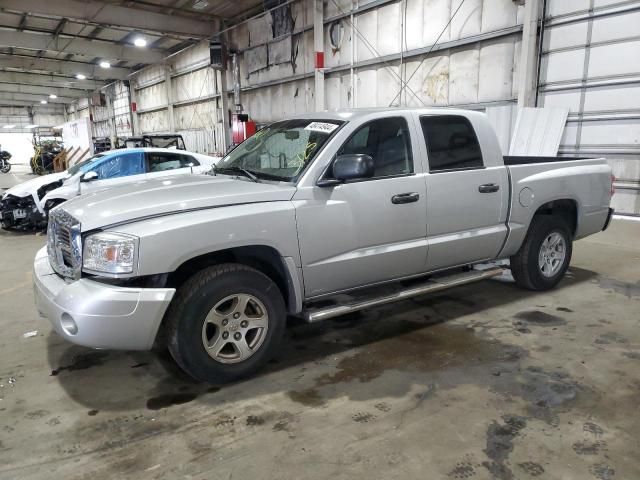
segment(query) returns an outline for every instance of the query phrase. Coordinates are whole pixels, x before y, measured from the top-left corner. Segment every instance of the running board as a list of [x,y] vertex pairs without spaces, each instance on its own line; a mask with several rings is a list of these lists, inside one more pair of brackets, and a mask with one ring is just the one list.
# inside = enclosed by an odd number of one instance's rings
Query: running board
[[305,309],[302,313],[303,318],[309,323],[313,323],[361,310],[379,306],[390,303],[425,294],[435,292],[497,276],[503,274],[504,268],[492,266],[486,269],[480,270],[472,270],[467,272],[459,273],[428,280],[420,284],[385,295],[377,297],[362,298],[352,303],[322,307]]

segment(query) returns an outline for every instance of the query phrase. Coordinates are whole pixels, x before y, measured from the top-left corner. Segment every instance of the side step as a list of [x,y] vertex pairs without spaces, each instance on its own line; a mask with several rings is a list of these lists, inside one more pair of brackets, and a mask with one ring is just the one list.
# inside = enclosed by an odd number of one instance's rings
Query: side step
[[315,308],[311,306],[302,312],[303,317],[308,323],[313,323],[365,309],[379,306],[401,300],[454,287],[501,275],[505,271],[503,267],[492,266],[485,269],[468,271],[430,279],[420,284],[379,296],[360,297],[354,301],[341,304]]

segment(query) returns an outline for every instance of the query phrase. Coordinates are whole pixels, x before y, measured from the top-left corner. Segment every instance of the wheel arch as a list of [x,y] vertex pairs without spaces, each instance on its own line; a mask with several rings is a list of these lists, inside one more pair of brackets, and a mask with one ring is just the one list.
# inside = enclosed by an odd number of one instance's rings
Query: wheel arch
[[286,304],[288,313],[298,313],[303,305],[301,296],[303,291],[300,278],[293,260],[283,256],[274,247],[266,245],[248,245],[234,247],[210,252],[193,257],[185,261],[169,274],[166,282],[169,287],[177,288],[185,282],[192,275],[205,268],[222,263],[235,263],[245,265],[255,269],[269,277],[278,287]]
[[549,201],[543,204],[535,211],[534,216],[539,215],[549,215],[558,216],[564,219],[569,227],[571,235],[575,237],[578,225],[578,204],[576,200],[567,198]]

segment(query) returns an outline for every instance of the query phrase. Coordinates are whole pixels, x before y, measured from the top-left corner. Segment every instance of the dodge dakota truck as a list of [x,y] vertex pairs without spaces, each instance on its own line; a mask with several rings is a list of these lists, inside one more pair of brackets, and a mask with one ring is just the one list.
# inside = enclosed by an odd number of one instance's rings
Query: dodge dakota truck
[[288,314],[314,322],[351,312],[499,275],[504,269],[491,260],[509,259],[515,284],[531,290],[549,290],[563,278],[571,258],[573,241],[606,229],[611,217],[612,172],[604,159],[504,157],[493,129],[482,113],[451,109],[369,109],[307,114],[268,125],[220,160],[211,175],[174,177],[83,195],[51,210],[46,247],[39,251],[34,262],[34,288],[37,307],[61,336],[76,344],[105,349],[150,349],[155,345],[166,345],[177,363],[197,380],[219,383],[251,375],[278,350]]

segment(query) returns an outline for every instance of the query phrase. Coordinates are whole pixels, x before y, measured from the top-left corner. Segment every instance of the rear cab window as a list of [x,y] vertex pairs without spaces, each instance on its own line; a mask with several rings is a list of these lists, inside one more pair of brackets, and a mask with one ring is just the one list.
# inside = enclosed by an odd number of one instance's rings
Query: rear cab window
[[421,116],[420,120],[427,148],[430,173],[484,168],[484,164],[480,146],[475,132],[469,120],[463,116],[453,115],[437,115],[433,116]]

